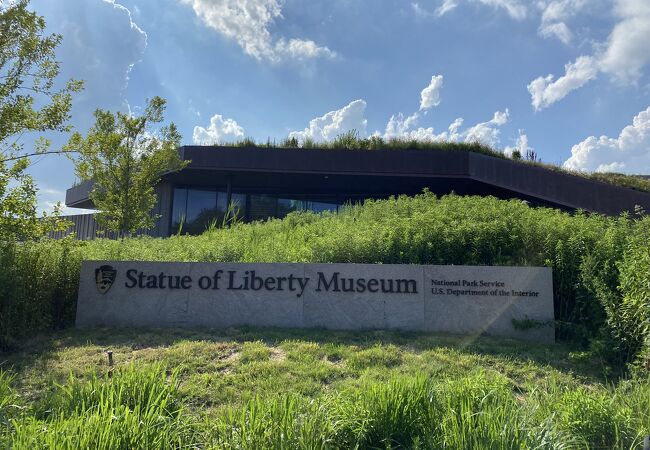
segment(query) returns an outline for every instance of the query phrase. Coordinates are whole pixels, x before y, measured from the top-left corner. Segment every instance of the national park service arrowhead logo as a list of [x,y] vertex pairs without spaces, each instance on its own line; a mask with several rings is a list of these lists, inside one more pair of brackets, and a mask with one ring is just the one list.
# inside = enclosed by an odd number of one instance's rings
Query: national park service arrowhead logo
[[105,294],[111,287],[116,277],[117,272],[112,266],[108,265],[103,265],[96,269],[95,270],[95,277],[96,285],[98,290],[101,294]]

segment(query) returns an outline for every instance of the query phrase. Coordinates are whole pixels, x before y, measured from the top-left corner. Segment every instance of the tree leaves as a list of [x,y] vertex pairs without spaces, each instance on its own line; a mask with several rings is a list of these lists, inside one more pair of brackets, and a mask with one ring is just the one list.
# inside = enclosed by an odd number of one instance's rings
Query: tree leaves
[[95,124],[84,137],[75,132],[66,148],[69,152],[78,152],[79,157],[74,160],[77,174],[81,180],[93,180],[94,184],[89,196],[98,210],[96,219],[102,227],[125,236],[136,232],[140,229],[152,227],[158,217],[150,213],[156,202],[154,187],[163,174],[180,170],[190,162],[181,160],[178,150],[180,145],[181,137],[173,123],[156,130],[154,126],[163,122],[163,117],[166,101],[159,97],[153,97],[148,103],[142,116],[134,116],[119,112],[115,113],[98,109],[95,113]]
[[[20,159],[24,145],[21,140],[25,133],[49,131],[68,131],[71,105],[72,93],[79,91],[83,85],[81,81],[69,80],[61,90],[53,88],[59,72],[59,63],[55,58],[55,50],[61,40],[61,35],[44,35],[45,20],[27,9],[28,0],[21,0],[0,6],[0,105],[0,240],[21,240],[37,238],[48,232],[65,227],[58,219],[58,208],[52,216],[37,217],[36,206],[36,188],[33,180],[26,172],[29,159]],[[35,152],[46,152],[49,145],[48,141],[41,138],[34,143]],[[8,160],[19,158],[11,165]]]

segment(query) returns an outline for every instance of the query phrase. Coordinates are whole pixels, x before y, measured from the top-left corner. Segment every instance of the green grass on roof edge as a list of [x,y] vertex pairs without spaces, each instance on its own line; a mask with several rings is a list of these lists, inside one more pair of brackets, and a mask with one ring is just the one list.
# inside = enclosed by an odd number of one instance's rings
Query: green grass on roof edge
[[249,137],[233,142],[215,145],[219,147],[246,147],[278,149],[371,150],[430,150],[453,151],[469,151],[503,159],[514,161],[521,164],[531,165],[612,185],[624,187],[643,192],[650,192],[650,179],[641,176],[610,172],[596,172],[592,173],[570,170],[555,164],[545,163],[538,159],[535,153],[524,155],[516,153],[512,156],[508,156],[502,151],[478,142],[463,143],[459,142],[437,142],[398,138],[386,140],[378,136],[372,136],[368,138],[361,138],[355,130],[340,135],[330,142],[317,142],[308,138],[300,141],[294,137],[289,137],[277,142],[269,139],[266,143],[259,143]]

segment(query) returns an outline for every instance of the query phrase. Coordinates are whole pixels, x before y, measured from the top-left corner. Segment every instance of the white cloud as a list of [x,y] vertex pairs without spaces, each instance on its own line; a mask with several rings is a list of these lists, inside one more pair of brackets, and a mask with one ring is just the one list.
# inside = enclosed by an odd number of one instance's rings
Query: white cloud
[[509,118],[509,110],[507,109],[502,112],[499,111],[495,112],[493,118],[489,121],[477,124],[467,130],[464,134],[464,138],[465,142],[477,142],[494,147],[499,143],[499,138],[500,130],[497,128],[508,122]]
[[540,6],[543,10],[542,14],[541,23],[538,29],[538,33],[545,38],[555,37],[565,44],[569,44],[573,38],[573,33],[566,24],[566,21],[574,16],[587,4],[587,0],[554,0],[547,3],[541,1]]
[[386,126],[384,133],[375,132],[374,134],[388,140],[399,138],[400,139],[413,139],[422,141],[437,142],[476,142],[495,147],[499,142],[499,138],[500,132],[499,127],[508,122],[509,118],[509,112],[507,108],[503,113],[499,111],[495,112],[492,119],[486,122],[479,123],[463,131],[459,131],[464,122],[464,118],[457,118],[450,124],[446,131],[436,134],[433,127],[420,127],[416,128],[419,118],[419,114],[415,113],[406,117],[401,113],[391,116]]
[[[397,139],[402,139],[435,142],[445,141],[452,142],[479,142],[491,146],[498,145],[500,132],[498,128],[508,122],[509,112],[507,108],[504,112],[498,111],[494,113],[493,118],[487,122],[479,123],[463,131],[459,131],[464,122],[464,118],[457,118],[449,126],[446,131],[437,134],[433,127],[417,127],[418,122],[421,117],[418,111],[406,117],[402,112],[391,116],[383,133],[376,131],[372,135],[381,137],[386,140]],[[443,75],[433,75],[430,84],[421,91],[420,111],[425,110],[424,115],[426,115],[428,109],[439,104],[440,100],[439,92],[443,83]]]
[[602,56],[600,63],[602,71],[614,76],[622,81],[633,82],[640,76],[642,68],[650,62],[650,2],[646,0],[617,0],[615,8],[615,12],[621,20],[617,23],[609,37],[606,50]]
[[598,137],[592,136],[573,146],[571,157],[564,162],[564,167],[575,170],[584,171],[594,171],[598,172],[613,171],[632,174],[650,174],[650,107],[635,116],[631,125],[626,126],[620,133],[617,139],[604,136]]
[[66,207],[64,203],[65,191],[48,187],[42,187],[37,191],[38,197],[37,210],[39,214],[43,213],[52,214],[57,207],[61,214],[68,215],[86,214],[95,213],[95,210]]
[[[642,70],[650,61],[650,2],[646,0],[614,0],[614,12],[619,20],[610,34],[607,42],[596,45],[596,52],[590,56],[581,56],[574,63],[570,63],[565,66],[565,75],[554,81],[554,76],[538,77],[527,86],[532,98],[531,102],[535,110],[540,110],[562,99],[570,92],[583,86],[591,80],[596,78],[600,72],[608,74],[621,82],[630,83],[635,83],[642,74]],[[548,16],[552,18],[561,17],[563,12],[556,12]],[[549,21],[556,24],[561,22]]]
[[387,124],[383,135],[379,132],[375,132],[374,135],[379,136],[386,140],[397,139],[402,139],[423,141],[430,142],[458,142],[462,140],[462,136],[458,131],[463,122],[463,118],[458,118],[449,126],[447,131],[436,134],[433,127],[421,127],[410,129],[416,125],[419,118],[418,112],[405,118],[401,112],[399,114],[391,116]]
[[513,152],[518,151],[521,156],[524,157],[526,156],[528,151],[533,151],[534,149],[530,147],[527,135],[521,130],[519,130],[519,135],[517,140],[514,146],[506,146],[504,150],[504,154],[508,156],[512,156]]
[[291,58],[300,60],[305,59],[311,59],[321,57],[333,57],[335,54],[326,47],[320,47],[310,40],[291,39],[288,41],[282,38],[276,43],[275,47],[277,55],[285,55]]
[[563,22],[557,22],[555,23],[549,23],[540,25],[538,32],[542,37],[547,38],[555,37],[563,43],[568,45],[573,39],[573,34],[566,24]]
[[[478,3],[482,5],[491,7],[495,9],[502,9],[506,11],[510,17],[516,20],[523,20],[527,15],[527,7],[518,0],[463,0],[467,2]],[[440,6],[435,10],[435,14],[440,17],[453,10],[458,6],[460,0],[443,0]]]
[[195,13],[206,25],[215,30],[227,38],[235,40],[245,53],[259,60],[268,60],[274,62],[278,62],[285,59],[296,59],[300,60],[321,57],[333,58],[336,54],[324,46],[319,46],[314,42],[310,40],[278,38],[274,40],[269,29],[275,20],[282,17],[281,11],[282,5],[281,0],[180,0],[184,3],[191,5]]
[[227,143],[236,141],[244,137],[244,129],[234,120],[230,118],[224,118],[221,114],[216,114],[211,117],[209,126],[206,128],[195,125],[193,132],[193,143],[199,145],[211,145]]
[[440,104],[440,90],[443,84],[443,75],[433,75],[430,84],[421,91],[421,95],[420,110],[426,110],[431,108]]
[[423,141],[435,141],[442,140],[437,136],[436,136],[432,127],[411,129],[416,126],[419,118],[418,112],[406,117],[401,113],[391,116],[386,126],[384,134],[377,132],[374,134],[388,140],[399,138],[404,139],[413,139]]
[[440,17],[456,8],[458,5],[457,0],[444,0],[442,4],[436,9],[436,15]]
[[574,63],[570,63],[565,66],[565,75],[554,81],[554,76],[550,74],[545,77],[539,77],[531,82],[527,87],[532,97],[532,104],[535,110],[540,110],[562,99],[572,91],[579,88],[597,76],[598,71],[596,63],[592,57],[588,56],[580,56]]
[[288,135],[301,141],[307,139],[311,139],[316,142],[326,142],[334,139],[339,135],[354,130],[358,132],[361,137],[366,137],[367,120],[364,116],[366,105],[366,101],[359,99],[351,102],[339,110],[331,111],[322,116],[310,120],[309,126],[302,131],[293,131]]
[[511,18],[518,20],[523,20],[527,14],[527,10],[526,6],[517,0],[475,0],[482,4],[493,7],[498,9],[500,8],[505,10],[509,14]]

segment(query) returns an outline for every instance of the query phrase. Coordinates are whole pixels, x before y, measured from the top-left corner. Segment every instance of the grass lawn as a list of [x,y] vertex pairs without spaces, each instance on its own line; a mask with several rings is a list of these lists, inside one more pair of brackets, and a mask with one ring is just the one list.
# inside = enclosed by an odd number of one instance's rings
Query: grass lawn
[[357,386],[367,381],[384,381],[399,375],[421,375],[437,379],[457,378],[479,371],[506,376],[522,394],[552,380],[564,386],[593,386],[608,381],[599,362],[587,359],[584,353],[562,344],[548,345],[485,337],[473,338],[420,333],[403,333],[390,331],[345,332],[320,330],[292,330],[245,328],[233,328],[220,331],[198,330],[136,330],[102,329],[87,331],[71,330],[41,336],[26,342],[21,351],[2,356],[2,367],[16,373],[15,387],[28,401],[36,401],[52,384],[65,382],[71,373],[78,377],[87,377],[95,373],[102,374],[108,370],[107,350],[112,350],[115,367],[134,364],[144,366],[159,362],[169,369],[179,368],[180,399],[195,414],[215,414],[226,406],[240,405],[257,396],[276,397],[280,394],[296,394],[311,398],[330,392]]
[[[650,393],[649,382],[617,380],[586,353],[565,344],[545,345],[491,337],[467,337],[388,331],[342,332],[338,331],[234,328],[223,330],[120,330],[116,329],[70,330],[38,336],[24,343],[19,351],[2,354],[0,359],[5,381],[0,387],[0,439],[15,448],[72,448],[85,446],[113,448],[371,448],[640,448],[650,425]],[[107,350],[113,351],[114,373],[112,380],[103,377],[109,372]],[[127,423],[134,410],[141,414],[131,426]],[[110,429],[102,436],[97,430]]]

